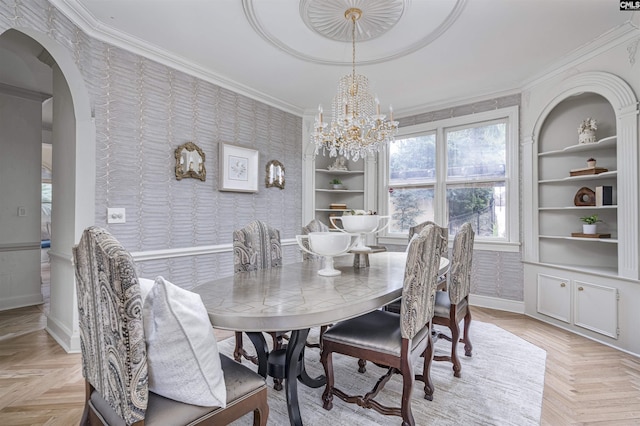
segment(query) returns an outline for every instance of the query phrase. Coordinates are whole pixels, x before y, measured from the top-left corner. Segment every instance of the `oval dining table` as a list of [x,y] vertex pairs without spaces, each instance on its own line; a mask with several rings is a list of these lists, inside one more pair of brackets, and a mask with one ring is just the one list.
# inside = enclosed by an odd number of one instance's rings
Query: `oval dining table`
[[[324,376],[312,378],[307,375],[304,365],[304,348],[310,328],[326,325],[361,315],[377,309],[401,297],[406,259],[406,252],[383,252],[370,255],[369,268],[353,268],[353,255],[338,256],[334,260],[334,267],[341,271],[341,275],[330,277],[317,275],[322,262],[309,260],[285,265],[280,267],[240,273],[207,282],[191,290],[200,295],[208,313],[212,325],[216,328],[246,333],[254,345],[258,356],[258,373],[266,378],[269,355],[268,347],[263,332],[291,331],[291,335],[286,348],[285,365],[285,387],[290,425],[302,425],[297,392],[297,380],[314,389],[327,383]],[[445,273],[449,265],[448,259],[441,258],[439,275]]]

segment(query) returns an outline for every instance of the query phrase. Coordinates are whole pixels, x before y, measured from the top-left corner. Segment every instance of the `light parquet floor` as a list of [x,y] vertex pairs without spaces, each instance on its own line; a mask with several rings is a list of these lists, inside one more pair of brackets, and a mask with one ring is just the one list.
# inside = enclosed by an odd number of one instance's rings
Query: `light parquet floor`
[[[640,425],[640,359],[521,315],[473,307],[474,319],[495,324],[546,350],[547,357],[541,425]],[[66,354],[44,330],[45,318],[41,307],[29,307],[0,312],[0,425],[69,425],[78,424],[83,408],[84,384],[81,372],[81,358],[79,354]]]

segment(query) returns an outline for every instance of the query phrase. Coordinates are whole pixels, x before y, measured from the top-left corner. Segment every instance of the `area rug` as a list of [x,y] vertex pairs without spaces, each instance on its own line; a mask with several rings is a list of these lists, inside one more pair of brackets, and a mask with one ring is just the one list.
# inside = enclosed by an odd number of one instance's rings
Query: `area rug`
[[[432,378],[435,388],[433,401],[424,400],[423,382],[415,382],[412,398],[412,409],[417,425],[539,425],[540,421],[545,369],[546,351],[492,324],[472,321],[470,334],[473,345],[473,357],[464,357],[464,350],[461,343],[459,351],[462,368],[462,378],[454,378],[450,362],[433,362],[432,367]],[[348,404],[334,396],[333,410],[328,411],[322,408],[321,396],[324,388],[311,389],[299,383],[298,388],[302,420],[307,425],[360,426],[401,424],[400,417],[382,416],[374,411]],[[357,360],[337,354],[333,354],[336,385],[351,394],[367,392],[385,371],[368,362],[366,374],[357,373]],[[272,390],[272,379],[269,379],[269,425],[289,425],[285,392]],[[396,375],[385,387],[378,399],[389,405],[399,404],[402,389],[400,376]],[[307,349],[305,356],[307,369],[312,377],[323,374],[318,349]],[[234,347],[234,338],[229,338],[218,343],[220,352],[230,356]],[[436,342],[436,354],[444,354],[450,344],[444,340]],[[233,423],[234,426],[251,425],[253,418],[249,415]],[[251,343],[245,338],[244,348],[252,348]],[[416,367],[416,372],[423,371],[420,361]],[[311,330],[310,339],[317,335],[317,330]],[[245,365],[255,366],[244,360]]]

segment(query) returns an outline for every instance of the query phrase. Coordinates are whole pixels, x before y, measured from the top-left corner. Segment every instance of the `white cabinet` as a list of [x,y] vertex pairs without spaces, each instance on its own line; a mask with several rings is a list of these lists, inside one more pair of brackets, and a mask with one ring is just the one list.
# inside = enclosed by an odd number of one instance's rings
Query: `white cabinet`
[[[538,97],[528,120],[522,120],[522,179],[523,191],[522,208],[523,224],[524,301],[526,314],[554,325],[633,353],[640,354],[640,341],[637,337],[637,325],[640,321],[640,257],[639,186],[638,101],[633,89],[619,77],[605,72],[580,72],[532,92],[532,99]],[[575,206],[574,198],[582,186],[595,191],[596,186],[612,186],[613,204],[602,206]],[[607,238],[586,238],[571,235],[582,231],[580,217],[597,214],[603,223],[598,224],[598,232],[612,235]],[[589,117],[597,120],[596,143],[579,144],[578,126]],[[607,172],[571,176],[571,170],[587,167],[586,161],[592,157],[596,159],[596,167],[606,168]]]
[[544,274],[538,274],[537,281],[537,312],[568,324],[573,324],[579,327],[593,331],[597,333],[617,339],[618,335],[618,290],[615,288],[579,280],[573,280],[568,277],[561,277]]
[[616,288],[593,284],[581,281],[574,281],[574,288],[575,299],[574,310],[574,321],[575,325],[582,327],[613,338],[618,338],[618,292]]
[[538,312],[567,323],[570,323],[570,306],[571,296],[569,279],[539,274],[538,277],[537,302],[537,310]]

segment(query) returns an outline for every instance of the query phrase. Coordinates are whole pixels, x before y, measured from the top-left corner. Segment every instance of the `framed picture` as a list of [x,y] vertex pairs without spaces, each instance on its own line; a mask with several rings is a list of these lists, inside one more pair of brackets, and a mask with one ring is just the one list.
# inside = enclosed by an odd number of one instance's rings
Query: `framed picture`
[[248,192],[258,192],[258,167],[259,151],[229,144],[220,143],[220,151],[219,156],[220,166],[219,191]]

